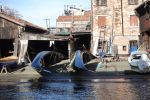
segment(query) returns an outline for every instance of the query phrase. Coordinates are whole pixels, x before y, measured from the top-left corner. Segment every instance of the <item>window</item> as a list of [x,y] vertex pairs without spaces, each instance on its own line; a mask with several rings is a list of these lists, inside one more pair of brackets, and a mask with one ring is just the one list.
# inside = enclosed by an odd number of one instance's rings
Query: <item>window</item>
[[128,0],[128,4],[131,5],[137,5],[138,4],[138,0]]
[[133,15],[130,15],[130,26],[138,26],[138,20],[137,16]]
[[127,46],[123,46],[123,51],[126,51],[127,48],[125,47]]
[[107,0],[97,0],[97,6],[107,6]]
[[98,24],[99,28],[105,27],[106,25],[106,16],[99,16],[98,19]]

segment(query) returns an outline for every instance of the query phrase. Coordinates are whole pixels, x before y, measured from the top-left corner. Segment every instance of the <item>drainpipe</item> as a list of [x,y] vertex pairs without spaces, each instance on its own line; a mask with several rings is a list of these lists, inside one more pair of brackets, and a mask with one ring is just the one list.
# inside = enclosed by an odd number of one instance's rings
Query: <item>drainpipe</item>
[[92,50],[94,44],[93,43],[93,0],[91,0],[91,40],[90,51],[93,52],[93,48]]
[[22,29],[19,25],[18,27],[18,35],[15,39],[13,43],[14,49],[13,57],[14,56],[18,57],[19,51],[18,53],[19,43],[20,36],[22,31],[20,30]]
[[123,13],[123,5],[122,0],[121,1],[121,12],[122,24],[122,34],[124,37],[124,26]]

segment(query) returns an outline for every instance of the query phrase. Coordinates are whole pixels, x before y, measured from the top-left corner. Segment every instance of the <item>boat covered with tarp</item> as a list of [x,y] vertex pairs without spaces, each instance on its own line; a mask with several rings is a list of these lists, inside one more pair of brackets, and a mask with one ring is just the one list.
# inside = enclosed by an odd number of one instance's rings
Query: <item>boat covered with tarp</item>
[[63,65],[59,64],[62,60],[65,60],[65,56],[62,54],[58,52],[52,51],[41,51],[43,52],[39,52],[33,60],[31,66],[37,71],[41,74],[44,73],[51,73],[56,72],[59,68],[60,70],[60,65],[61,67],[65,66],[65,63],[61,64]]
[[82,51],[78,50],[77,50],[74,55],[73,58],[72,58],[69,66],[71,67],[76,71],[93,71],[94,72],[95,71],[97,66],[98,66],[99,62],[99,60],[93,55],[89,52],[85,50]]
[[[58,52],[54,51],[43,51],[38,53],[32,62],[32,64],[31,64],[33,68],[41,74],[44,74],[42,75],[49,73],[65,73],[72,72],[85,71],[89,71],[91,72],[95,71],[96,68],[99,62],[99,60],[95,61],[96,57],[92,55],[92,54],[87,51],[83,51],[77,50],[74,54],[70,59],[66,59],[66,57],[62,54]],[[90,70],[90,66],[91,68],[93,70]]]
[[149,53],[145,51],[136,51],[132,52],[128,58],[128,61],[130,65],[132,70],[140,73],[145,73],[150,72],[150,64]]

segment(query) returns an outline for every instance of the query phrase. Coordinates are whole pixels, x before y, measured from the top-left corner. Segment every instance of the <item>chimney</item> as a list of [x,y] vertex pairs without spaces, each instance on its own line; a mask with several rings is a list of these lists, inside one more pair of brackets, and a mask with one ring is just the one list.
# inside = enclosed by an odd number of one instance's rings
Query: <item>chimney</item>
[[5,9],[4,11],[4,6],[2,5],[0,5],[0,13],[4,13]]
[[0,5],[0,12],[2,12],[2,5]]

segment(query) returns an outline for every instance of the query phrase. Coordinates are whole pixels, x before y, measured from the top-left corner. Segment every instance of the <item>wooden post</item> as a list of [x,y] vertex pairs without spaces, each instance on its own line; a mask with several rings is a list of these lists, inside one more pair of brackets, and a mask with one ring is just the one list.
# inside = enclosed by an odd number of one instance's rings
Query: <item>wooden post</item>
[[18,42],[19,42],[18,38],[16,38],[13,43],[14,47],[14,51],[13,56],[16,56],[17,58],[18,54]]
[[72,53],[73,55],[75,51],[75,45],[74,40],[71,39],[68,44],[68,51],[69,55],[68,53],[69,57],[70,59],[72,57]]

